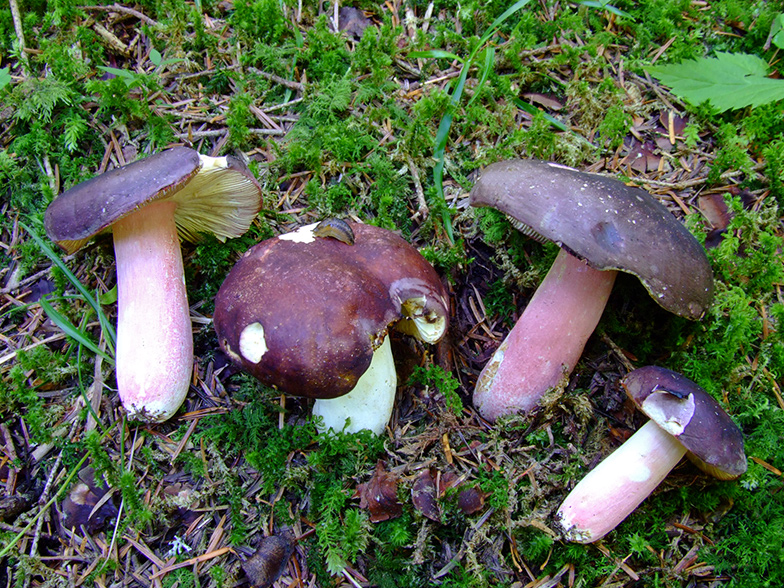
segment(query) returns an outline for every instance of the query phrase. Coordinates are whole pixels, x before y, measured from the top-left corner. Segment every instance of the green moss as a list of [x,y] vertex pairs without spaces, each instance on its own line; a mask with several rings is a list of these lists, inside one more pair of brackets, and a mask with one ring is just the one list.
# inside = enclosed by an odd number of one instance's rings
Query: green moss
[[610,150],[616,150],[622,143],[632,125],[632,118],[622,107],[616,105],[609,108],[604,118],[597,129],[600,140],[600,144],[604,145]]
[[281,3],[277,0],[238,0],[233,5],[234,9],[231,15],[230,21],[234,28],[236,34],[244,34],[252,43],[267,44],[276,44],[288,30],[289,26],[281,7]]
[[446,408],[452,412],[455,416],[460,416],[463,411],[463,404],[461,399],[457,392],[460,386],[459,382],[451,373],[447,372],[441,367],[437,365],[432,365],[426,368],[422,366],[416,366],[410,378],[409,385],[433,386],[438,392],[444,395]]
[[233,94],[230,101],[226,120],[229,131],[230,142],[233,147],[241,149],[249,145],[253,137],[250,132],[256,120],[250,109],[254,101],[253,97],[247,93],[243,92]]
[[272,231],[265,225],[252,227],[244,236],[222,242],[213,236],[207,235],[198,243],[187,257],[187,261],[185,265],[186,281],[189,293],[189,297],[192,301],[201,300],[207,302],[202,312],[211,313],[213,308],[214,298],[224,279],[241,255],[257,243],[272,236]]

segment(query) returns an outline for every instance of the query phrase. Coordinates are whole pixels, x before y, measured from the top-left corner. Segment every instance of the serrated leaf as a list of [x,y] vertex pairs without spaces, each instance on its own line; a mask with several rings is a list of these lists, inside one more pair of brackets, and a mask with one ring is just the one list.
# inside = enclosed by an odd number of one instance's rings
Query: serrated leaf
[[780,49],[784,49],[784,14],[779,14],[772,24],[770,35],[771,40],[774,45]]
[[767,77],[769,70],[767,63],[762,59],[754,55],[717,52],[716,57],[685,61],[680,63],[657,66],[649,66],[646,70],[663,84],[669,86],[674,94],[694,104],[698,104],[708,101],[720,112],[752,106],[758,106],[784,99],[784,80],[778,80]]
[[1,69],[0,70],[0,89],[7,85],[11,83],[12,77],[10,73],[10,67],[6,67]]

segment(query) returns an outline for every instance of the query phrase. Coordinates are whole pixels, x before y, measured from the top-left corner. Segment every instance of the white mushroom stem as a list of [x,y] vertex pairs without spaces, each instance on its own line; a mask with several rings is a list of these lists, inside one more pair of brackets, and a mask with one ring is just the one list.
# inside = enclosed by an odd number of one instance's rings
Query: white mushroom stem
[[316,400],[313,409],[313,415],[322,417],[324,423],[318,427],[321,432],[331,430],[353,433],[367,429],[379,436],[383,433],[392,414],[397,384],[397,378],[389,338],[387,336],[382,344],[375,351],[370,365],[350,393],[337,398]]
[[600,319],[613,286],[617,271],[597,271],[562,249],[549,271],[510,333],[481,372],[474,393],[474,404],[485,419],[493,421],[500,416],[533,409],[547,390],[555,386],[573,370],[583,351],[585,345]]
[[686,453],[685,447],[671,435],[652,421],[648,421],[645,425],[583,478],[570,493],[559,508],[556,517],[567,540],[582,543],[591,543],[605,536],[633,512],[645,498],[649,496]]
[[151,422],[162,422],[171,417],[182,404],[189,386],[193,360],[192,334],[179,239],[174,221],[175,203],[163,201],[149,204],[114,224],[113,231],[117,270],[118,314],[116,357],[116,377],[121,401],[131,418]]

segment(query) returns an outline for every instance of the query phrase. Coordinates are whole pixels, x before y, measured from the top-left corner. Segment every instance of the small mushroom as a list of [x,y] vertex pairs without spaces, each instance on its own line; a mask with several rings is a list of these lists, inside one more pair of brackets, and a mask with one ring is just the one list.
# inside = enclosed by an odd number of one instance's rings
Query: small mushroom
[[72,254],[92,237],[105,230],[112,230],[117,267],[118,311],[116,362],[116,377],[120,398],[130,418],[151,422],[165,421],[173,415],[183,402],[189,386],[193,360],[193,342],[179,237],[195,241],[201,233],[214,233],[221,241],[245,233],[261,206],[261,189],[246,167],[233,157],[208,158],[186,147],[175,147],[97,176],[66,191],[51,203],[45,214],[45,227],[50,238]]
[[723,480],[732,480],[743,474],[747,467],[742,433],[715,399],[696,384],[681,374],[656,366],[648,366],[633,370],[620,382],[636,406],[650,418],[637,432],[585,476],[569,494],[557,511],[556,518],[567,540],[588,544],[602,538],[624,520],[659,484],[686,454],[703,471]]
[[317,398],[313,413],[322,417],[325,430],[342,431],[350,418],[349,432],[367,429],[381,435],[391,415],[397,380],[387,332],[390,326],[432,344],[444,335],[448,322],[448,297],[433,267],[407,242],[388,230],[369,225],[333,222],[304,226],[295,231],[259,243],[244,254],[223,282],[215,301],[214,326],[222,349],[237,365],[267,385],[273,386],[291,395]]
[[536,160],[513,160],[488,166],[474,186],[470,198],[472,206],[491,206],[505,213],[527,233],[556,243],[562,248],[552,266],[518,321],[479,376],[474,393],[474,403],[482,416],[491,421],[502,415],[533,410],[545,392],[571,373],[602,315],[618,270],[636,275],[658,304],[677,315],[696,320],[702,316],[712,301],[713,291],[712,271],[702,246],[668,210],[647,192],[615,180]]

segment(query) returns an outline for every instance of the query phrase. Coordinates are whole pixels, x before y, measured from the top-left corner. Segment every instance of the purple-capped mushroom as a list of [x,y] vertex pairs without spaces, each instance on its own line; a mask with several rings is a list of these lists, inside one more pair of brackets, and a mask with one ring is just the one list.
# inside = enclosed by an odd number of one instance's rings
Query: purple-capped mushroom
[[185,147],[174,147],[92,178],[73,187],[55,199],[45,212],[45,226],[49,237],[71,254],[97,234],[110,230],[113,235],[117,272],[118,312],[116,359],[116,377],[120,398],[130,418],[151,422],[165,421],[175,413],[185,398],[190,382],[193,360],[192,332],[179,239],[197,240],[201,233],[213,233],[221,240],[239,236],[247,230],[261,207],[261,190],[253,176],[240,161],[232,157],[207,157]]
[[229,273],[215,299],[214,327],[221,347],[236,365],[266,384],[291,395],[315,398],[314,414],[320,416],[325,430],[356,432],[365,428],[381,435],[391,417],[397,382],[388,334],[390,327],[433,344],[443,337],[448,325],[448,296],[435,270],[410,244],[392,232],[375,226],[329,219],[265,241],[248,250]]
[[502,415],[533,410],[547,390],[556,386],[573,370],[602,314],[619,270],[637,276],[656,302],[669,311],[689,319],[699,319],[710,305],[713,295],[712,271],[702,246],[672,214],[649,193],[616,180],[537,160],[512,160],[489,165],[471,190],[470,201],[473,206],[489,206],[503,212],[528,234],[558,244],[561,248],[551,268],[510,333],[481,372],[474,393],[474,404],[485,418],[492,421]]
[[646,366],[629,372],[620,382],[638,409],[651,418],[640,429],[582,479],[569,494],[557,511],[556,519],[567,540],[589,544],[602,538],[624,520],[661,482],[686,454],[703,471],[723,480],[735,479],[744,473],[747,467],[742,433],[716,400],[696,384],[681,374],[657,366]]

